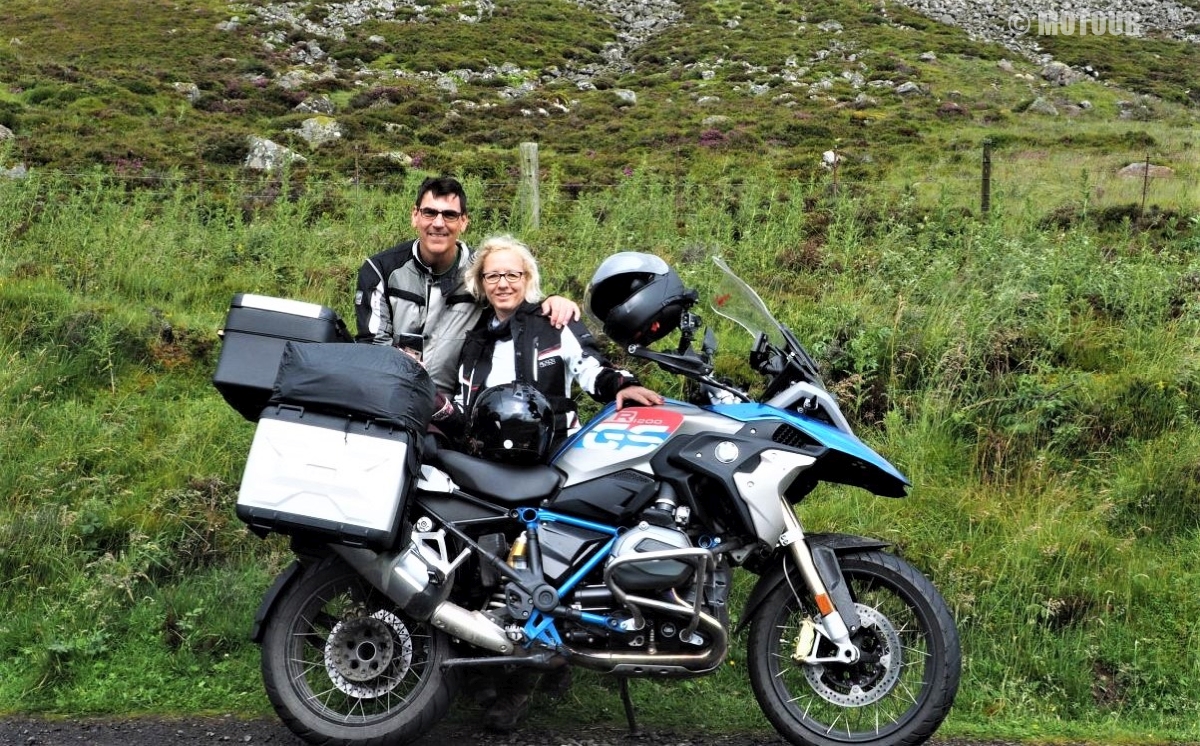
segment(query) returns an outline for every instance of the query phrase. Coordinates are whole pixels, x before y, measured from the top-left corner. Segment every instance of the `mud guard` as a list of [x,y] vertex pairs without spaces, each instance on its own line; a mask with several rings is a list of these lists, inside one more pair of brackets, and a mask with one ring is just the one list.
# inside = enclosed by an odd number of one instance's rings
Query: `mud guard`
[[[776,558],[770,561],[775,564],[774,569],[761,576],[750,593],[734,633],[740,632],[747,626],[769,594],[786,581],[785,569],[797,578],[799,572],[787,551],[775,551]],[[804,540],[815,549],[830,552],[836,557],[872,550],[888,548],[892,543],[877,539],[838,533],[821,533],[807,535]],[[828,568],[817,564],[829,589],[840,588],[844,594],[845,589],[840,577],[834,582],[824,576]],[[840,599],[835,597],[835,602],[844,616],[848,613]],[[857,619],[857,614],[852,614],[847,619]],[[841,592],[834,595],[841,596]]]
[[294,561],[278,575],[264,596],[256,613],[250,637],[253,642],[261,645],[267,620],[271,615],[277,600],[282,593],[295,579],[300,573],[303,567],[299,560]]

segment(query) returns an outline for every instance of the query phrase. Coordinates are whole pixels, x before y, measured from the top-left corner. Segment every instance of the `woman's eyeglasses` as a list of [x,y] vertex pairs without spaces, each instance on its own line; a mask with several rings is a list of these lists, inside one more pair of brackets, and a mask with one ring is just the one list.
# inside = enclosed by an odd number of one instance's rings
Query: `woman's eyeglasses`
[[434,220],[440,215],[447,222],[453,222],[458,220],[463,217],[463,213],[459,211],[450,209],[442,210],[427,207],[423,207],[418,210],[421,216],[429,220]]
[[511,284],[520,281],[526,273],[522,271],[507,271],[505,272],[489,272],[482,274],[482,280],[489,285],[496,285],[502,278]]

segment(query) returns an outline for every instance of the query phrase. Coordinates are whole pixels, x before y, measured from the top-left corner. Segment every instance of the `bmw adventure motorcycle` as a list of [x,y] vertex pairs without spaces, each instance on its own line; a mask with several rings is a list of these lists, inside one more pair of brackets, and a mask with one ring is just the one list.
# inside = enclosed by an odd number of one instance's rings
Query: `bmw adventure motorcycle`
[[[681,314],[679,350],[663,352],[632,344],[627,352],[689,380],[689,399],[654,407],[605,408],[561,447],[548,465],[514,468],[446,450],[425,450],[399,509],[404,529],[390,548],[307,538],[302,530],[289,530],[297,560],[277,578],[254,622],[266,691],[279,716],[296,735],[318,744],[396,744],[418,739],[447,713],[465,671],[507,665],[549,669],[566,664],[618,677],[630,727],[635,726],[626,678],[687,678],[711,673],[727,659],[733,634],[748,628],[746,670],[759,707],[780,735],[793,744],[897,746],[922,743],[935,732],[950,710],[960,678],[960,641],[950,610],[932,583],[881,540],[837,533],[806,533],[793,508],[823,481],[855,486],[880,496],[902,497],[910,483],[896,468],[856,437],[807,352],[790,330],[775,320],[756,293],[718,259],[719,278],[711,309],[749,331],[756,339],[748,364],[766,379],[759,400],[714,375],[715,335],[688,309]],[[730,609],[731,590],[739,567],[750,590],[742,608]]]

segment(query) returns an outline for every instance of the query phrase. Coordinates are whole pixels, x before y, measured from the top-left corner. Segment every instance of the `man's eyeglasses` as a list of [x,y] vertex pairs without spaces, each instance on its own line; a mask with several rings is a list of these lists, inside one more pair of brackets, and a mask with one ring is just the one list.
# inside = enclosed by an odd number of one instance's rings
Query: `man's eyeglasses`
[[423,207],[418,210],[421,216],[429,220],[434,220],[440,215],[447,222],[453,222],[458,220],[463,217],[463,213],[459,211],[450,209],[442,210],[427,207]]
[[507,271],[505,272],[489,272],[482,275],[483,281],[489,285],[496,285],[502,278],[511,284],[520,281],[526,273],[522,271]]

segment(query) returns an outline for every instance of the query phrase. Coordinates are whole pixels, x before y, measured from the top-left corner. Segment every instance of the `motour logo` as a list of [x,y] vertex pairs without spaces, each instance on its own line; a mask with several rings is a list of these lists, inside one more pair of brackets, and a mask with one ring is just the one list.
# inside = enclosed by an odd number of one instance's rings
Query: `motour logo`
[[1014,15],[1009,17],[1008,24],[1011,30],[1020,35],[1032,33],[1041,36],[1106,36],[1130,36],[1139,37],[1144,33],[1140,14],[1134,12],[1089,10],[1080,9],[1069,11],[1042,11],[1033,16]]

